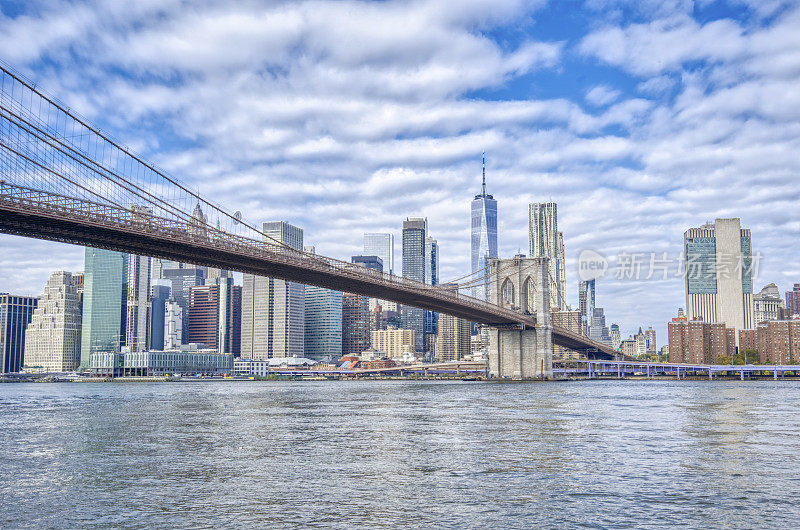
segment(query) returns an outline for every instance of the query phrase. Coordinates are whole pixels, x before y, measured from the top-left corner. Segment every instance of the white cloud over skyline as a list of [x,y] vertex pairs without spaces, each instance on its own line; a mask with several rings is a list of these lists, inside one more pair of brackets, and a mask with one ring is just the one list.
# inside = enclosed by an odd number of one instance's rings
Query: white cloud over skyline
[[[283,219],[305,228],[306,241],[325,254],[344,259],[360,251],[363,231],[391,231],[397,235],[406,216],[428,216],[432,235],[440,241],[443,280],[463,275],[469,268],[469,202],[480,184],[480,152],[486,150],[488,186],[499,202],[501,256],[527,250],[527,203],[556,200],[568,258],[568,301],[577,304],[576,257],[588,247],[613,257],[621,252],[681,252],[683,230],[718,217],[738,217],[753,230],[753,248],[764,255],[756,290],[773,281],[784,291],[800,278],[795,242],[800,232],[800,216],[797,212],[800,136],[800,10],[797,2],[747,3],[737,0],[714,12],[720,2],[586,2],[585,26],[557,31],[541,26],[556,9],[552,2],[464,1],[457,10],[441,2],[241,2],[137,2],[135,7],[111,1],[35,1],[20,14],[0,0],[0,58],[144,155],[231,210],[241,210],[251,222]],[[682,280],[630,282],[609,278],[598,283],[598,303],[626,335],[641,326],[655,326],[663,345],[667,319],[684,303]],[[0,290],[38,295],[51,269],[82,270],[82,248],[3,236],[0,260]]]

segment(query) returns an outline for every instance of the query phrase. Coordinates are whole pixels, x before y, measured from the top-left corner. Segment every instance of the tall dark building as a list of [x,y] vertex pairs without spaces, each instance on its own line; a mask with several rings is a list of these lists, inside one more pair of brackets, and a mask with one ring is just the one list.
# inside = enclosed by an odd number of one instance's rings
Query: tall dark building
[[[342,302],[342,355],[359,355],[370,347],[370,321],[369,300],[366,296],[348,293],[343,293]],[[366,256],[360,255],[351,257],[351,262],[382,273],[383,265],[381,258],[377,256]]]
[[19,372],[24,363],[24,350],[26,329],[31,320],[34,311],[38,303],[38,298],[32,297],[16,296],[0,292],[0,372]]
[[[424,283],[426,282],[426,237],[427,221],[423,218],[409,218],[403,223],[402,240],[402,274],[405,278]],[[402,306],[401,316],[403,328],[413,330],[415,339],[415,351],[424,352],[425,322],[425,310],[409,306]]]
[[364,296],[348,293],[343,293],[342,302],[342,355],[359,355],[370,347],[370,325],[369,321],[370,317],[368,298]]

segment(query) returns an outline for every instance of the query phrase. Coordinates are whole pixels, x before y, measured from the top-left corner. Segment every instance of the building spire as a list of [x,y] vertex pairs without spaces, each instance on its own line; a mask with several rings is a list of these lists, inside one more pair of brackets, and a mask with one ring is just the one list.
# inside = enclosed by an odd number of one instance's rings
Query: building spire
[[482,195],[486,197],[486,188],[485,167],[485,150],[482,154]]

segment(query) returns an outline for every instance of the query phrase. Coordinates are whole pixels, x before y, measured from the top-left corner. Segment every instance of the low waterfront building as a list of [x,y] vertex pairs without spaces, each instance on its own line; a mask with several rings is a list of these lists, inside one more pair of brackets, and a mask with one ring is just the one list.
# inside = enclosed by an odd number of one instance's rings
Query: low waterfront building
[[382,369],[392,368],[398,366],[394,360],[387,358],[383,358],[381,359],[376,359],[368,361],[363,361],[359,364],[359,368],[367,370]]
[[233,354],[219,354],[212,350],[197,349],[195,345],[184,345],[181,349],[162,351],[145,351],[116,353],[112,352],[98,352],[91,354],[89,370],[96,375],[113,376],[158,376],[172,374],[228,374],[233,373]]
[[264,377],[269,375],[270,370],[287,369],[307,369],[318,364],[315,360],[302,357],[281,357],[261,360],[245,359],[236,359],[233,364],[233,374],[236,376],[259,376]]

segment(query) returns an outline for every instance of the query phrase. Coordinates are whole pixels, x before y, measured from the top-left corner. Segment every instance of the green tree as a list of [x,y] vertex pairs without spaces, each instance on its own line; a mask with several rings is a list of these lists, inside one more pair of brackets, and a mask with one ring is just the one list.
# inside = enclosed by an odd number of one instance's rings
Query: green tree
[[758,362],[758,353],[756,349],[743,349],[736,353],[733,357],[733,364],[738,365],[753,364]]
[[733,360],[731,356],[729,355],[722,355],[716,358],[716,364],[725,365],[731,365],[733,364]]

